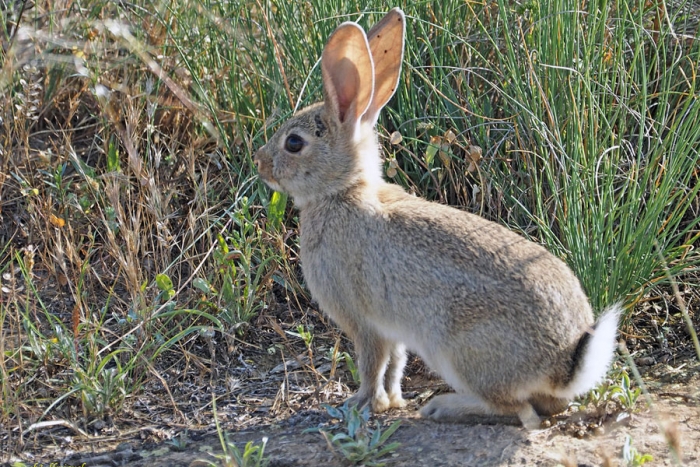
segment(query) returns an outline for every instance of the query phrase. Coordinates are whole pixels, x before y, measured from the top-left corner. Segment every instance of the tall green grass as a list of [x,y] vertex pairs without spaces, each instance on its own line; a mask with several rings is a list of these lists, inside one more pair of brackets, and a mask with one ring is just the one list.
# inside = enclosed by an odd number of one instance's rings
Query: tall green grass
[[[665,21],[654,23],[663,5],[640,0],[632,2],[553,0],[519,5],[503,1],[482,4],[452,1],[403,4],[409,19],[402,85],[382,120],[382,135],[398,129],[404,137],[401,147],[387,146],[390,159],[399,158],[397,181],[427,197],[476,209],[541,241],[568,261],[581,279],[596,309],[621,299],[634,303],[648,286],[664,276],[653,248],[656,239],[676,273],[698,260],[689,253],[697,239],[697,205],[700,116],[696,72],[700,55],[700,41],[693,39],[690,3],[664,13]],[[246,112],[254,147],[264,142],[264,133],[297,108],[320,98],[320,79],[316,63],[327,36],[341,20],[356,20],[366,27],[390,7],[386,3],[318,2],[299,4],[275,1],[257,5],[235,19],[238,34],[227,34],[227,47],[211,48],[217,58],[228,55],[231,66],[224,93],[236,112]],[[484,152],[477,171],[469,171],[469,146],[478,146]],[[222,18],[235,16],[234,11],[217,11]],[[438,158],[430,145],[440,146]],[[226,3],[235,11],[241,4]],[[457,139],[444,138],[450,130]]]
[[597,308],[620,298],[638,299],[644,287],[664,274],[654,252],[654,242],[658,240],[667,258],[679,269],[676,260],[686,255],[697,240],[697,216],[688,210],[698,197],[698,169],[700,134],[700,105],[694,69],[700,57],[700,42],[677,41],[666,27],[656,36],[649,29],[649,13],[644,2],[590,2],[586,11],[576,10],[577,3],[553,2],[534,14],[529,25],[510,27],[519,22],[503,17],[505,53],[501,56],[513,91],[506,96],[529,145],[514,151],[525,161],[527,173],[531,176],[533,198],[527,207],[548,243],[559,247],[582,281]]
[[[642,295],[646,287],[664,277],[652,245],[656,239],[676,273],[697,262],[697,257],[689,254],[697,241],[698,151],[700,140],[700,116],[696,72],[700,55],[700,43],[692,37],[692,4],[663,12],[664,5],[639,1],[630,2],[556,0],[518,5],[503,1],[482,4],[448,1],[439,3],[421,2],[403,5],[409,18],[405,67],[399,92],[382,119],[382,135],[398,129],[404,137],[400,147],[387,146],[390,158],[400,161],[397,181],[427,197],[476,209],[534,237],[565,258],[580,277],[596,309],[624,298],[630,304]],[[317,59],[328,33],[342,20],[357,20],[367,27],[389,6],[381,2],[368,4],[308,2],[302,7],[275,1],[249,13],[263,18],[243,40],[233,37],[232,49],[245,50],[257,69],[259,100],[263,107],[256,110],[267,125],[283,119],[300,103],[304,105],[321,97]],[[470,169],[469,148],[477,145],[484,152],[476,170]]]
[[[472,182],[480,186],[482,199],[473,200],[445,186],[446,197],[486,205],[487,215],[503,218],[510,224],[541,240],[568,261],[583,283],[596,309],[623,298],[633,303],[644,291],[644,287],[662,278],[663,272],[653,250],[656,239],[677,271],[689,266],[689,251],[697,241],[698,158],[700,105],[694,70],[700,57],[700,42],[676,39],[666,24],[656,36],[650,29],[657,5],[645,6],[645,2],[588,2],[584,11],[578,1],[552,1],[528,4],[528,9],[514,9],[509,2],[500,2],[490,10],[468,12],[474,20],[468,32],[442,32],[444,48],[429,48],[414,60],[439,63],[437,77],[418,72],[423,85],[438,97],[424,101],[413,91],[421,86],[407,86],[402,93],[417,116],[426,107],[440,129],[452,128],[468,142],[475,141],[485,150],[481,177]],[[444,17],[460,18],[459,10],[447,10]]]

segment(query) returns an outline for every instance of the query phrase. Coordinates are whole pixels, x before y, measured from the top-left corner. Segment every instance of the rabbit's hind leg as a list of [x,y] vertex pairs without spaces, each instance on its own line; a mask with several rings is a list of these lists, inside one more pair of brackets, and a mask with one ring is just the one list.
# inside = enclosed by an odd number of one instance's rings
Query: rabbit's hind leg
[[527,402],[524,402],[517,412],[519,418],[522,424],[527,430],[531,431],[539,429],[541,426],[541,422],[540,418],[535,410],[531,404]]
[[385,388],[389,398],[390,403],[390,407],[398,408],[402,408],[406,406],[406,401],[402,398],[401,383],[404,369],[407,360],[405,344],[396,343],[391,347],[390,358],[385,377]]

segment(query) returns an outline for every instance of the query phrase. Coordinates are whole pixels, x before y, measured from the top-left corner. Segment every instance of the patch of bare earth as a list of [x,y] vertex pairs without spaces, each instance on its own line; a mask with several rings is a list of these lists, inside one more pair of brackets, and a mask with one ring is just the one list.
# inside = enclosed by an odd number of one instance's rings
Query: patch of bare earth
[[[213,347],[220,350],[206,358],[210,343],[201,341],[183,354],[174,350],[158,364],[161,378],[150,378],[142,390],[127,400],[121,410],[101,419],[82,420],[77,414],[68,420],[75,425],[58,424],[38,427],[23,435],[23,445],[16,448],[8,461],[41,462],[63,462],[67,465],[112,466],[178,466],[201,465],[223,450],[214,423],[215,416],[229,438],[241,449],[249,440],[259,445],[264,437],[268,438],[265,454],[270,460],[270,466],[340,466],[349,464],[339,453],[334,451],[320,433],[305,430],[319,427],[335,433],[344,425],[328,415],[321,404],[338,405],[356,389],[348,372],[341,358],[331,358],[344,349],[353,354],[342,338],[318,312],[299,313],[281,305],[267,310],[254,321],[237,348]],[[491,465],[556,466],[621,466],[626,442],[640,454],[650,454],[654,460],[649,465],[677,465],[671,446],[675,447],[682,466],[700,465],[700,369],[679,314],[674,309],[658,311],[652,303],[670,303],[659,298],[637,308],[633,326],[624,325],[622,334],[642,375],[653,404],[649,406],[641,395],[633,411],[612,400],[591,404],[581,411],[575,409],[546,421],[542,430],[530,433],[518,426],[477,424],[469,425],[438,424],[419,418],[416,411],[433,393],[450,390],[414,358],[407,367],[403,390],[410,406],[374,418],[384,427],[400,419],[402,424],[389,440],[402,443],[385,461],[391,466],[487,466]],[[314,333],[311,351],[292,333],[301,322]],[[216,399],[216,414],[211,402]]]
[[[8,465],[20,460],[26,464],[60,462],[66,465],[113,466],[120,465],[169,466],[202,465],[201,460],[215,460],[212,454],[222,453],[214,419],[238,447],[268,438],[265,452],[272,466],[319,466],[348,465],[344,458],[333,450],[320,433],[304,431],[320,427],[335,433],[343,424],[329,416],[321,404],[338,405],[356,389],[341,353],[353,350],[329,322],[316,311],[297,312],[281,299],[258,316],[243,335],[227,345],[221,335],[212,340],[195,339],[184,349],[174,348],[157,361],[158,378],[148,378],[142,388],[126,400],[120,410],[99,418],[84,419],[76,406],[46,420],[44,424],[0,428],[18,443],[2,446],[0,460]],[[653,465],[676,465],[670,446],[675,446],[684,466],[700,465],[700,369],[685,324],[671,297],[662,292],[638,305],[620,331],[651,395],[652,405],[648,406],[641,395],[633,411],[612,400],[591,404],[584,410],[573,410],[544,422],[550,426],[535,433],[510,425],[460,425],[438,424],[418,418],[416,411],[433,393],[450,390],[415,358],[408,363],[403,393],[410,403],[406,410],[394,411],[374,418],[385,427],[399,418],[402,424],[389,440],[402,444],[387,460],[387,465],[402,466],[540,465],[545,466],[624,465],[622,451],[629,438],[636,452],[653,456]],[[698,328],[697,289],[685,287],[681,293],[691,306],[690,316]],[[300,324],[314,336],[309,348],[296,332]]]
[[[438,424],[418,418],[414,407],[377,417],[383,425],[400,418],[403,422],[390,440],[402,443],[394,454],[386,459],[389,466],[469,466],[500,465],[547,466],[564,465],[569,466],[622,465],[622,451],[630,436],[632,447],[640,453],[653,455],[652,465],[676,465],[670,446],[676,446],[683,465],[700,465],[700,367],[696,364],[679,370],[657,367],[654,381],[649,381],[654,406],[649,407],[642,403],[633,413],[618,412],[601,416],[607,420],[592,433],[579,438],[574,427],[596,422],[599,415],[568,414],[554,419],[550,428],[530,433],[520,427],[501,425],[464,425]],[[319,433],[304,433],[305,429],[334,423],[325,411],[302,409],[287,419],[238,431],[233,427],[227,428],[231,439],[240,447],[250,440],[259,445],[263,437],[269,438],[265,453],[270,457],[270,466],[316,466],[347,465],[342,457],[331,449]],[[185,451],[177,451],[168,444],[139,440],[144,433],[140,431],[125,438],[117,449],[88,455],[82,453],[64,458],[65,464],[76,465],[84,462],[88,465],[179,466],[198,465],[198,460],[214,459],[210,454],[222,452],[218,435],[211,431],[191,433]]]

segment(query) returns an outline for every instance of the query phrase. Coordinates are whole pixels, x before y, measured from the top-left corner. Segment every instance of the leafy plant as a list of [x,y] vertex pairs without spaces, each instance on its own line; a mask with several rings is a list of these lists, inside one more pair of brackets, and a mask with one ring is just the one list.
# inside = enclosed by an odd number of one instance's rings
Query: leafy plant
[[349,370],[354,383],[359,385],[361,383],[360,378],[359,370],[352,357],[349,352],[343,352],[339,355],[344,361],[348,370]]
[[342,420],[345,424],[344,429],[335,433],[327,430],[318,429],[331,447],[339,453],[348,461],[355,465],[375,466],[379,467],[385,465],[382,458],[396,450],[401,444],[396,442],[385,444],[393,434],[400,426],[400,421],[394,422],[383,432],[378,422],[373,429],[369,420],[370,415],[369,408],[359,409],[355,406],[348,406],[347,402],[337,409],[328,405],[323,405],[330,416]]
[[183,452],[187,449],[188,445],[188,431],[184,430],[177,435],[172,438],[168,441],[172,449],[179,452]]
[[630,435],[626,435],[625,443],[622,449],[622,453],[623,461],[625,466],[633,467],[637,467],[642,466],[647,462],[653,461],[653,457],[649,454],[643,454],[638,452],[637,449],[632,446],[632,439]]
[[612,386],[611,389],[612,394],[611,398],[619,401],[624,408],[630,410],[634,408],[641,393],[641,388],[632,388],[631,385],[629,376],[626,371],[622,371],[619,384]]
[[634,410],[638,400],[642,392],[641,388],[637,387],[633,388],[631,382],[628,372],[625,367],[611,372],[610,379],[602,383],[596,388],[590,391],[584,396],[573,404],[581,407],[589,405],[598,406],[608,401],[615,401],[620,404],[621,408],[625,410]]
[[263,297],[258,293],[273,271],[278,257],[274,252],[267,249],[263,240],[264,232],[253,218],[246,198],[243,198],[238,210],[232,215],[232,228],[226,236],[217,235],[217,246],[213,255],[216,267],[210,281],[198,277],[192,284],[205,294],[202,303],[205,307],[216,310],[216,316],[229,327],[224,332],[242,334],[244,327],[263,307]]
[[224,453],[214,455],[221,462],[218,464],[213,463],[208,464],[214,466],[219,465],[223,467],[265,467],[270,461],[264,457],[265,453],[265,447],[267,444],[267,438],[262,438],[262,445],[254,444],[252,441],[248,441],[242,451],[229,439],[228,435],[224,435],[226,440],[222,445],[224,449]]
[[269,459],[264,457],[264,451],[268,440],[267,436],[262,438],[262,444],[258,445],[250,441],[245,446],[242,451],[230,440],[228,434],[222,436],[222,442],[223,454],[213,455],[219,462],[203,461],[208,465],[214,467],[266,467],[269,463]]

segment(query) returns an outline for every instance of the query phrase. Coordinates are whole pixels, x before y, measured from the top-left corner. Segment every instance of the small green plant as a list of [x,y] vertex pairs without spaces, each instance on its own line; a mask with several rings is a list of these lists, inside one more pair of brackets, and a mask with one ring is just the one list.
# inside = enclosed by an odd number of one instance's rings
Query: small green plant
[[[16,372],[37,371],[41,368],[53,374],[65,374],[67,378],[56,378],[51,383],[60,382],[66,384],[62,394],[45,409],[42,419],[65,399],[78,399],[85,418],[103,416],[119,407],[130,390],[130,378],[127,370],[122,366],[120,354],[128,352],[124,349],[118,349],[108,352],[102,352],[102,337],[99,333],[104,315],[88,309],[88,315],[92,318],[87,322],[74,322],[72,329],[54,317],[41,300],[31,273],[31,261],[27,256],[23,258],[18,255],[14,258],[22,273],[25,285],[39,304],[40,319],[27,308],[20,308],[22,326],[26,339],[16,355],[25,365],[15,367]],[[52,325],[43,329],[39,321],[43,319]],[[64,368],[71,368],[69,372],[61,373]]]
[[607,401],[617,401],[623,410],[634,410],[641,393],[641,388],[637,387],[632,387],[629,375],[626,369],[623,368],[613,374],[611,380],[603,383],[596,388],[590,391],[577,402],[573,404],[580,406],[592,405],[596,407]]
[[245,445],[242,452],[228,437],[228,435],[223,435],[222,442],[223,453],[218,455],[214,455],[219,461],[218,463],[207,461],[208,465],[212,466],[231,467],[266,467],[269,463],[269,459],[264,457],[264,451],[268,438],[263,436],[261,445],[257,445],[250,441]]
[[274,270],[279,258],[274,252],[266,248],[263,238],[265,234],[249,208],[248,198],[243,198],[232,218],[233,225],[225,235],[221,234],[217,236],[217,246],[213,253],[213,258],[216,266],[213,274],[207,279],[199,277],[193,280],[193,285],[203,293],[199,306],[213,313],[225,327],[224,332],[227,340],[231,340],[234,334],[242,335],[250,322],[264,306],[263,294],[261,290]]
[[342,352],[342,356],[350,373],[354,383],[359,385],[361,381],[360,380],[360,376],[359,371],[351,355],[347,352]]
[[638,387],[634,388],[631,387],[629,376],[626,371],[622,371],[619,383],[612,386],[611,389],[613,392],[612,399],[618,400],[624,408],[630,410],[634,408],[641,393],[641,388]]
[[216,402],[213,397],[212,404],[215,423],[223,451],[221,454],[211,454],[219,461],[202,460],[207,465],[213,467],[266,467],[269,463],[269,459],[264,457],[264,453],[268,438],[263,436],[262,440],[262,444],[258,445],[250,441],[245,445],[242,452],[230,439],[228,435],[223,432],[219,423],[216,410]]
[[323,405],[330,416],[344,421],[346,429],[334,434],[324,429],[317,429],[333,449],[354,465],[374,466],[379,467],[385,465],[381,458],[391,453],[401,445],[397,442],[386,443],[400,425],[400,421],[396,421],[383,431],[378,423],[372,428],[369,421],[369,408],[359,409],[355,406],[348,406],[347,402],[337,409],[328,405]]
[[163,300],[169,300],[173,298],[176,294],[173,283],[169,276],[163,273],[156,275],[156,287],[162,292],[156,297],[156,301],[159,302]]
[[624,465],[631,467],[637,467],[642,466],[649,461],[653,461],[653,457],[649,454],[643,454],[638,452],[637,449],[632,446],[632,440],[631,436],[627,435],[623,449],[622,453]]
[[176,436],[169,440],[168,444],[170,444],[172,449],[179,452],[182,452],[186,450],[188,446],[188,431],[184,430]]
[[314,358],[314,352],[312,344],[314,336],[313,333],[313,325],[306,327],[302,324],[297,326],[297,332],[287,331],[287,333],[296,337],[302,339],[306,347],[309,360],[309,364],[314,371],[314,375],[318,378],[317,372],[315,371]]

